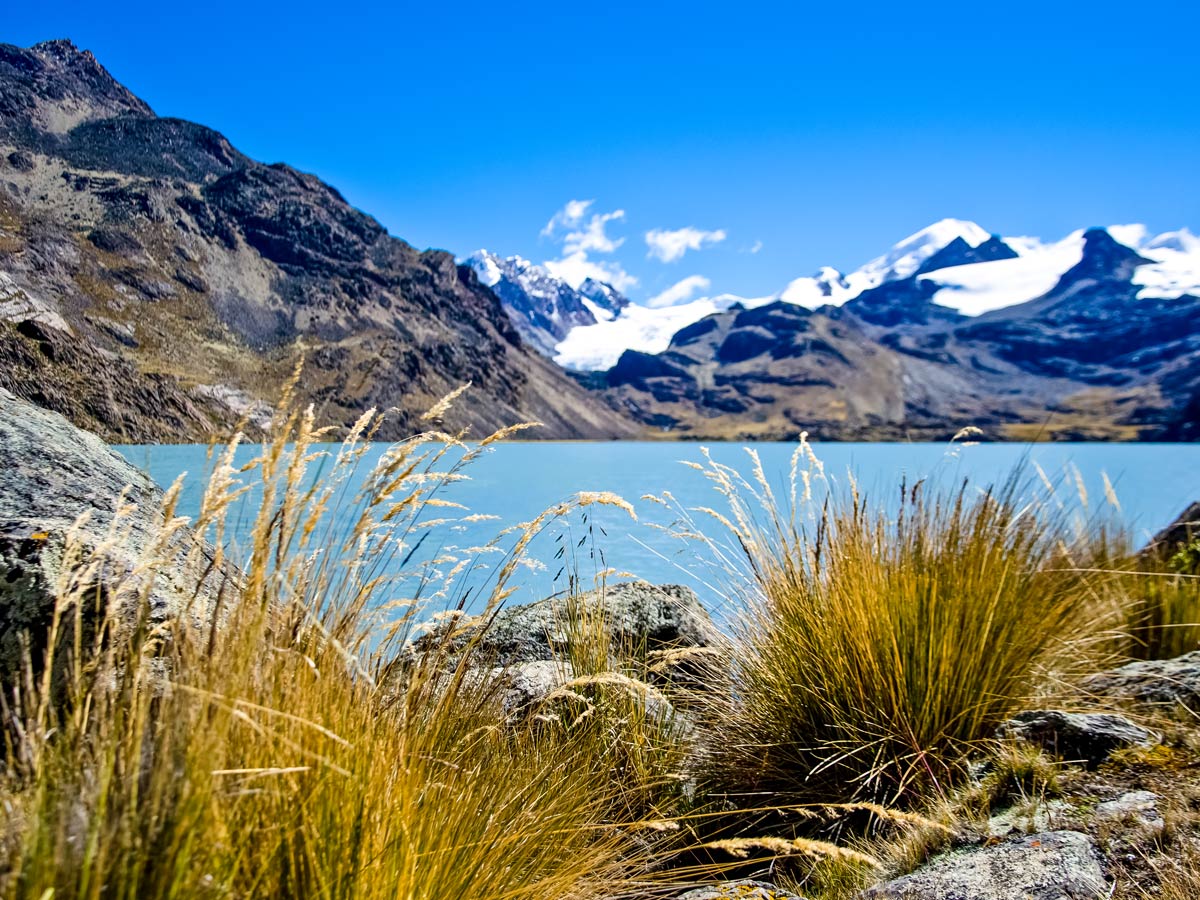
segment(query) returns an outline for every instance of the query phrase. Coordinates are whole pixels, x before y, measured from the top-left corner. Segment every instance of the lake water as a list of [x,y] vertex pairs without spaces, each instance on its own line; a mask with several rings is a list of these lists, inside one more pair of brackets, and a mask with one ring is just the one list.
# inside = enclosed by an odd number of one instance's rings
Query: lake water
[[[619,510],[597,506],[551,525],[531,545],[529,554],[542,567],[522,570],[517,601],[538,599],[563,588],[570,569],[586,580],[607,566],[653,581],[685,583],[715,605],[728,589],[729,577],[696,542],[675,540],[661,529],[679,521],[678,513],[641,498],[669,491],[682,508],[707,507],[726,509],[709,480],[682,462],[703,463],[701,447],[697,444],[616,442],[578,443],[531,442],[500,444],[466,469],[470,479],[447,487],[443,496],[493,519],[432,529],[423,541],[418,558],[484,544],[505,526],[533,519],[543,510],[581,491],[612,491],[635,505],[636,523]],[[1121,517],[1140,540],[1150,536],[1200,496],[1200,444],[1069,444],[948,446],[944,444],[829,443],[812,445],[831,481],[846,484],[851,472],[861,490],[885,503],[895,496],[900,480],[930,479],[947,486],[966,478],[981,485],[1002,481],[1017,465],[1034,463],[1059,484],[1058,495],[1073,503],[1081,480],[1093,511],[1107,506],[1103,475],[1111,481],[1121,507]],[[169,484],[182,472],[190,473],[180,506],[183,514],[195,514],[209,465],[207,448],[200,446],[127,446],[116,448],[161,484]],[[754,443],[773,488],[784,497],[794,443]],[[750,476],[751,463],[743,445],[711,444],[713,458]],[[705,533],[724,543],[727,536],[715,521],[700,514],[695,520]],[[473,577],[481,583],[495,560],[482,557]],[[244,462],[255,455],[255,448],[243,447],[238,458]],[[244,519],[232,537],[244,537],[248,524]],[[1030,465],[1031,492],[1041,482]],[[372,449],[374,459],[386,449],[380,444]]]

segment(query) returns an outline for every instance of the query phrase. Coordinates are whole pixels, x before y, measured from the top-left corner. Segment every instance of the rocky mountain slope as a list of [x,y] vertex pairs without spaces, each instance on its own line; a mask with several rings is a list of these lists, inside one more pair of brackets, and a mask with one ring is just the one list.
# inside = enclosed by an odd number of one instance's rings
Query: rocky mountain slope
[[24,49],[0,44],[0,385],[115,441],[206,440],[246,416],[252,427],[266,416],[301,355],[308,361],[300,388],[324,422],[344,425],[369,406],[393,410],[385,438],[408,434],[430,403],[469,380],[474,387],[446,417],[449,427],[470,426],[476,435],[519,420],[541,420],[543,437],[603,437],[630,434],[633,426],[522,341],[494,293],[448,253],[415,249],[351,206],[329,185],[283,164],[263,165],[245,157],[217,132],[192,122],[160,116],[113,79],[92,55],[63,40]]
[[692,437],[787,438],[802,430],[833,439],[944,438],[966,425],[980,426],[991,438],[1049,438],[1200,440],[1200,288],[1200,269],[1192,273],[1200,242],[1186,231],[1153,239],[1131,229],[1091,229],[1054,245],[994,237],[967,223],[940,223],[848,277],[830,269],[794,283],[774,301],[716,312],[676,332],[663,353],[627,350],[612,369],[580,378],[606,394],[615,406],[670,435]]

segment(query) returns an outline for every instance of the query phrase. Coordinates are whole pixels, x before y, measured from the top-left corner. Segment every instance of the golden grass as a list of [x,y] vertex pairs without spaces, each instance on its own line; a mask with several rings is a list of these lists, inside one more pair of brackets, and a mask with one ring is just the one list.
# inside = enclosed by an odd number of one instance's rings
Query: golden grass
[[[995,727],[1046,686],[1066,678],[1102,649],[1132,577],[1107,534],[1071,534],[1045,509],[1020,501],[1016,481],[994,490],[906,487],[886,510],[851,490],[829,490],[821,462],[803,440],[794,455],[788,495],[777,499],[756,457],[749,480],[710,459],[702,469],[728,505],[698,512],[724,523],[753,583],[725,647],[660,651],[612,647],[603,606],[582,601],[576,578],[561,607],[568,677],[526,716],[506,718],[483,638],[533,537],[557,518],[599,504],[634,511],[611,493],[585,493],[503,533],[491,545],[418,563],[412,552],[426,529],[476,518],[447,500],[442,489],[511,428],[468,446],[459,436],[432,430],[388,449],[368,472],[362,469],[379,417],[364,414],[340,446],[322,445],[310,411],[292,410],[287,396],[272,439],[248,466],[235,466],[236,442],[221,452],[195,521],[176,516],[179,484],[167,491],[161,529],[129,573],[107,571],[102,548],[65,567],[45,653],[1,687],[7,765],[0,775],[0,899],[184,897],[596,899],[773,862],[827,897],[849,896],[881,872],[911,867],[947,843],[952,827],[1013,799],[1040,799],[1054,790],[1054,773],[1042,757],[992,743]],[[712,672],[708,691],[650,685],[661,672],[687,660]],[[231,517],[253,488],[251,537],[241,558],[226,559]],[[174,572],[180,603],[165,617],[149,605],[151,587]],[[993,771],[973,788],[962,788],[966,760],[991,755]],[[464,609],[468,579],[478,588],[482,557],[493,560],[476,615]],[[439,607],[448,625],[413,649],[418,623]],[[124,519],[118,517],[109,540],[122,544]],[[1161,604],[1172,623],[1192,615]]]
[[731,529],[752,573],[753,585],[735,629],[733,702],[720,718],[711,747],[710,772],[716,789],[762,797],[915,803],[943,793],[961,779],[965,758],[981,751],[998,724],[1065,668],[1086,663],[1086,648],[1077,641],[1096,632],[1104,598],[1089,575],[1080,572],[1083,553],[1045,510],[1019,503],[1016,481],[993,491],[970,488],[941,492],[919,483],[904,488],[893,511],[876,510],[855,490],[833,492],[815,509],[814,488],[825,476],[820,462],[803,442],[794,457],[789,498],[777,501],[755,457],[752,481],[711,460],[705,472],[728,502],[729,513],[713,512]]
[[[169,491],[162,532],[128,576],[106,575],[104,598],[84,586],[96,580],[77,576],[60,585],[47,657],[5,688],[9,752],[0,787],[7,822],[0,845],[0,897],[15,898],[269,897],[274,898],[587,898],[610,892],[638,870],[624,818],[630,795],[660,776],[646,747],[640,771],[628,768],[628,740],[650,742],[652,732],[629,726],[630,703],[623,719],[597,715],[606,727],[499,727],[494,683],[470,675],[474,651],[404,656],[404,642],[424,601],[446,602],[463,567],[441,559],[449,585],[420,572],[396,571],[423,516],[451,513],[436,495],[482,448],[464,446],[457,436],[430,432],[388,450],[354,497],[348,486],[378,420],[368,413],[335,451],[321,446],[309,411],[288,413],[252,465],[235,470],[232,444],[219,461],[196,520],[188,526],[173,514],[178,487]],[[228,515],[252,483],[261,491],[242,573],[221,582]],[[190,598],[163,621],[148,608],[149,585],[184,556],[194,579]],[[530,535],[523,533],[493,575],[485,615],[509,595],[508,580]],[[213,537],[218,558],[207,560],[192,534]],[[349,534],[333,532],[334,513],[351,510]],[[64,681],[65,697],[52,698],[54,678]],[[614,771],[647,781],[621,783]]]

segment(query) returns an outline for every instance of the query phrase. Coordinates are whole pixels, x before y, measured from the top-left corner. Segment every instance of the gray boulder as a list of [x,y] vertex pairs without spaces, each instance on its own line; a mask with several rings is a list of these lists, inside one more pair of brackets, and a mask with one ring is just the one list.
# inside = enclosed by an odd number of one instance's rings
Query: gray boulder
[[1174,520],[1156,534],[1138,554],[1142,557],[1155,557],[1165,561],[1192,541],[1200,537],[1200,502],[1194,502]]
[[[714,647],[722,644],[722,636],[692,589],[678,585],[655,586],[641,581],[613,584],[574,598],[552,597],[527,605],[501,608],[489,621],[461,631],[450,640],[451,654],[473,640],[479,640],[476,652],[497,666],[561,658],[571,642],[572,628],[578,623],[581,609],[601,616],[612,653],[617,654]],[[418,640],[416,651],[443,645],[447,631],[438,629]]]
[[[134,582],[126,577],[161,527],[161,492],[150,480],[97,437],[74,427],[63,417],[20,400],[0,388],[0,679],[6,678],[22,660],[20,634],[28,634],[35,666],[42,660],[56,597],[62,586],[85,577],[80,562],[90,563],[93,595],[105,602],[129,602],[132,596],[112,597],[109,588],[123,579],[131,589]],[[211,609],[217,578],[204,582],[199,573],[190,576],[177,566],[166,568],[147,589],[152,620],[161,620],[184,603],[189,603],[201,618]],[[122,496],[132,508],[110,533]],[[190,543],[171,548],[181,565],[192,548]],[[211,552],[201,546],[199,557],[210,557]]]
[[998,738],[1023,740],[1070,761],[1084,761],[1091,767],[1098,765],[1119,749],[1135,746],[1148,746],[1156,742],[1156,735],[1119,715],[1087,713],[1069,713],[1056,710],[1036,710],[1024,712],[1002,724],[997,734]]
[[1089,838],[1080,832],[1058,831],[1031,835],[993,846],[954,852],[940,857],[911,874],[869,889],[859,896],[864,900],[1095,900],[1108,894],[1099,858]]
[[550,660],[536,660],[507,667],[498,667],[488,671],[476,670],[477,676],[491,682],[499,689],[503,711],[509,719],[520,719],[538,708],[546,698],[575,677],[573,669],[569,662]]
[[1194,651],[1173,659],[1136,662],[1105,672],[1091,676],[1081,682],[1081,688],[1091,695],[1157,706],[1183,706],[1191,710],[1200,712],[1200,651]]
[[740,900],[805,900],[800,895],[777,887],[769,883],[755,880],[744,879],[693,889],[680,896],[677,900]]

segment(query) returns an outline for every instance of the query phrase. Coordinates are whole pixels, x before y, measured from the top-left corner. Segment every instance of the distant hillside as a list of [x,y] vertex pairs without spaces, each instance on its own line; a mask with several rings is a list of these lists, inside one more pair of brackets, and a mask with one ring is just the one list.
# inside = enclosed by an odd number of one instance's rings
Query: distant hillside
[[446,251],[418,251],[348,204],[333,187],[283,164],[263,165],[245,157],[217,132],[192,122],[161,117],[111,77],[92,55],[63,40],[24,49],[0,44],[0,385],[115,441],[205,440],[228,429],[243,414],[260,423],[302,353],[309,363],[300,388],[325,423],[346,424],[370,406],[393,410],[385,438],[408,434],[431,402],[469,380],[474,386],[447,418],[450,427],[470,426],[476,435],[519,420],[540,419],[542,437],[611,437],[631,434],[635,426],[523,343],[495,294]]

